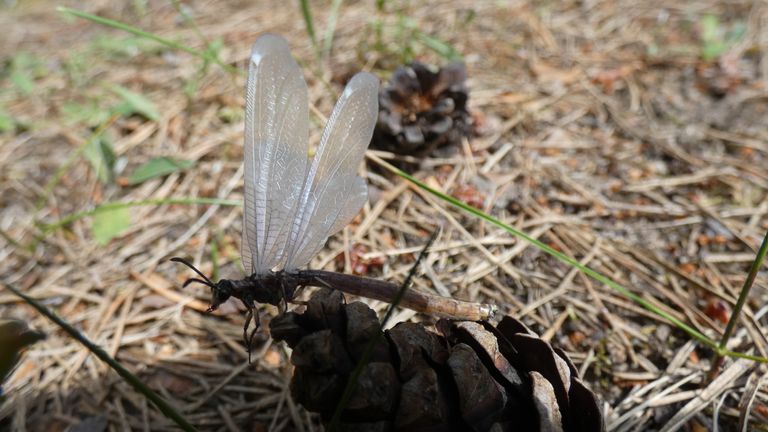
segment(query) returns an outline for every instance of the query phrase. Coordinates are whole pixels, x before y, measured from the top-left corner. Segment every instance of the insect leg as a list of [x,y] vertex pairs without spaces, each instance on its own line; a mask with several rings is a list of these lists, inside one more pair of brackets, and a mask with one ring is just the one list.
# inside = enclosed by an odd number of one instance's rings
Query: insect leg
[[247,309],[246,317],[243,329],[243,340],[246,345],[248,352],[250,352],[250,348],[248,344],[249,341],[248,336],[248,328],[252,319],[254,315],[253,308],[246,304],[245,305]]
[[251,362],[251,357],[253,342],[253,340],[260,326],[260,322],[259,313],[258,309],[254,308],[252,314],[255,321],[254,328],[251,332],[250,336],[247,341],[248,355],[249,359],[249,365]]
[[[249,364],[251,361],[251,355],[253,338],[258,330],[260,325],[258,309],[257,308],[250,296],[247,296],[241,300],[247,310],[245,323],[243,329],[243,338],[249,357]],[[255,316],[254,328],[252,331],[249,338],[248,331],[248,327]]]
[[296,289],[294,288],[292,293],[288,288],[284,280],[280,280],[280,283],[282,299],[281,306],[279,306],[279,313],[282,314],[287,312],[288,307],[288,303],[292,301],[296,293]]

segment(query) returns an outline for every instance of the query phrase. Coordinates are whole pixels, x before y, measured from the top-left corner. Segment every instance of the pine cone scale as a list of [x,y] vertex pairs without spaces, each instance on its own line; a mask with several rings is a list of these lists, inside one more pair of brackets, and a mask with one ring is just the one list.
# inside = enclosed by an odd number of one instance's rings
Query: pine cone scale
[[290,390],[295,400],[327,421],[332,417],[341,394],[368,341],[375,337],[374,359],[364,367],[351,398],[342,414],[343,430],[370,431],[390,430],[401,431],[495,431],[532,430],[561,431],[603,431],[604,426],[597,399],[578,379],[575,369],[564,354],[538,338],[519,321],[505,317],[497,327],[487,323],[439,321],[437,327],[441,334],[430,332],[421,324],[401,323],[382,334],[375,314],[359,303],[344,304],[343,298],[319,291],[309,302],[303,314],[287,313],[288,317],[273,320],[272,336],[284,340],[295,349],[291,359],[296,367]]
[[379,98],[380,111],[371,146],[375,148],[395,153],[419,157],[431,154],[433,150],[446,146],[459,144],[464,136],[469,136],[472,122],[467,106],[468,92],[466,85],[466,69],[462,63],[452,63],[435,72],[423,64],[415,62],[401,67],[394,71],[388,84],[382,88]]

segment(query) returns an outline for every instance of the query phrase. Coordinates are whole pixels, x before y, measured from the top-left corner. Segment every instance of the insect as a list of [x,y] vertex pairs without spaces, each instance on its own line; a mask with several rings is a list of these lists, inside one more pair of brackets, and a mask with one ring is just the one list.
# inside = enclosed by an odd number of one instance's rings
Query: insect
[[[319,146],[312,160],[308,157],[309,139],[308,91],[301,70],[292,57],[287,42],[279,36],[267,34],[257,39],[252,48],[246,90],[244,164],[244,197],[242,262],[248,276],[239,280],[223,279],[215,283],[182,258],[171,258],[189,267],[201,277],[188,279],[183,286],[196,282],[212,289],[211,312],[231,297],[239,299],[247,309],[243,335],[248,347],[258,327],[257,302],[278,306],[292,301],[298,288],[305,286],[329,287],[351,294],[392,302],[400,288],[397,284],[368,278],[320,270],[301,270],[324,245],[329,237],[344,227],[360,210],[367,198],[367,185],[357,172],[372,135],[378,114],[378,78],[362,71],[350,80],[335,106],[321,137]],[[491,305],[465,302],[443,297],[426,295],[408,290],[398,305],[418,311],[464,320],[482,320],[490,318],[496,309]],[[256,327],[248,338],[248,328],[255,313]]]

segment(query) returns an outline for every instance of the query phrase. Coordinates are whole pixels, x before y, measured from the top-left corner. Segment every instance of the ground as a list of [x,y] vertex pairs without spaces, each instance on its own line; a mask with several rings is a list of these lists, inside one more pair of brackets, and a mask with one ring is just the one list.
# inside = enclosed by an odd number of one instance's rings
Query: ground
[[[174,255],[190,258],[207,274],[238,277],[241,224],[243,73],[252,42],[264,31],[284,35],[304,68],[313,107],[312,143],[317,143],[322,124],[350,71],[369,70],[386,80],[398,65],[414,59],[440,66],[460,56],[466,64],[475,135],[458,146],[435,152],[410,171],[426,184],[453,195],[596,270],[711,339],[719,341],[768,226],[768,5],[764,2],[735,1],[459,2],[341,2],[337,12],[327,2],[308,2],[317,41],[313,46],[299,2],[71,2],[71,7],[128,24],[222,61],[222,65],[116,28],[66,14],[47,2],[5,2],[0,8],[0,235],[0,277],[54,310],[173,403],[190,422],[205,430],[318,430],[318,421],[289,398],[289,350],[260,333],[251,365],[241,343],[243,311],[232,301],[211,315],[205,313],[210,295],[203,286],[180,287],[191,271],[167,260]],[[367,159],[370,204],[312,262],[310,266],[402,281],[430,233],[439,228],[437,240],[415,285],[417,289],[495,304],[568,353],[601,401],[609,430],[709,430],[734,430],[746,418],[755,430],[768,430],[765,367],[751,360],[727,359],[714,381],[707,381],[714,351],[663,318],[527,243],[411,185]],[[6,289],[0,292],[0,317],[22,319],[49,336],[29,349],[4,389],[10,397],[0,414],[14,430],[61,430],[74,425],[96,429],[172,429],[172,423],[88,351]],[[768,274],[759,272],[728,348],[766,358]],[[112,201],[145,204],[80,215]],[[432,319],[403,310],[392,321]],[[278,310],[264,306],[261,315],[264,326]],[[147,179],[138,169],[151,160],[149,172],[165,174]]]

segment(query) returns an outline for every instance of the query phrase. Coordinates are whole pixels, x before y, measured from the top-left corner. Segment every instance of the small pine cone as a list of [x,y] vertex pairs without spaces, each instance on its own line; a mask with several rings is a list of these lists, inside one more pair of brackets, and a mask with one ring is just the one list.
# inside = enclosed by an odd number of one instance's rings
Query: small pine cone
[[392,76],[388,85],[381,90],[379,97],[379,119],[374,132],[372,147],[400,154],[415,156],[426,156],[436,148],[459,143],[462,137],[469,134],[471,119],[467,109],[468,91],[465,84],[466,72],[463,63],[452,63],[435,72],[417,61],[409,65],[399,67]]
[[345,304],[343,294],[323,288],[314,294],[303,313],[288,312],[273,319],[270,325],[273,339],[285,341],[293,350],[291,362],[296,366],[290,389],[294,400],[310,411],[318,413],[326,423],[331,419],[349,378],[372,338],[376,340],[369,362],[363,369],[353,393],[342,414],[342,430],[367,431],[544,431],[603,431],[604,425],[596,396],[579,380],[576,369],[564,352],[553,348],[512,317],[504,317],[496,327],[488,323],[440,320],[436,326],[441,334],[428,331],[422,324],[401,323],[381,335],[376,314],[361,302]]
[[[0,319],[0,385],[1,385],[19,361],[24,350],[31,345],[45,339],[45,334],[31,329],[26,322],[13,319]],[[0,388],[0,398],[2,395],[2,388]]]

